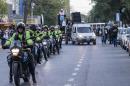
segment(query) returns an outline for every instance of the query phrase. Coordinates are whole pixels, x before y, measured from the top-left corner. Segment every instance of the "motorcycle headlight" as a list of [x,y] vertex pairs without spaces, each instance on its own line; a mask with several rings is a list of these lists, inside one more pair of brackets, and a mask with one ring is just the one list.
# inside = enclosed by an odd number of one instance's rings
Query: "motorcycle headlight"
[[43,42],[43,45],[47,45],[47,42]]
[[20,51],[18,48],[15,48],[11,50],[13,56],[18,56],[18,55]]

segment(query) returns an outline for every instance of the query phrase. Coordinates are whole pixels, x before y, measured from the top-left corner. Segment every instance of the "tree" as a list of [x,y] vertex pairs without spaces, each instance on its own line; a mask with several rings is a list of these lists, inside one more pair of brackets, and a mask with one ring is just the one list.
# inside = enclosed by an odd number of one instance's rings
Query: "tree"
[[[118,10],[119,12],[119,10],[122,6],[123,5],[124,5],[129,8],[130,8],[130,1],[128,0],[94,0],[92,1],[96,4],[95,5],[91,11],[90,10],[89,17],[92,17],[92,20],[90,21],[95,22],[105,22],[111,20],[115,20],[115,15]],[[97,20],[98,17],[98,21],[94,21]]]
[[0,0],[0,18],[2,19],[7,13],[7,4],[5,0]]
[[45,19],[45,24],[52,25],[56,24],[57,22],[56,23],[57,17],[57,15],[60,9],[63,8],[64,8],[65,2],[63,3],[61,2],[65,0],[37,0],[35,1],[36,7],[35,5],[34,13],[35,15],[39,15],[43,14]]

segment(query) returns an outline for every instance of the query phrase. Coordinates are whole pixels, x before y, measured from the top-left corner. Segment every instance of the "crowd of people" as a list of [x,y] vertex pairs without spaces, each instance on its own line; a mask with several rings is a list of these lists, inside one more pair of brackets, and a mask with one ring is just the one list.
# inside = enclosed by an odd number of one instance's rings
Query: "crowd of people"
[[[48,62],[48,56],[49,58],[51,54],[55,54],[57,51],[58,55],[60,53],[59,50],[60,49],[62,48],[62,33],[58,25],[54,26],[47,27],[49,26],[45,25],[43,26],[39,26],[33,25],[27,26],[23,23],[22,22],[18,23],[16,27],[10,27],[10,29],[3,31],[0,32],[1,37],[2,41],[3,49],[6,49],[10,47],[13,43],[14,42],[18,40],[21,44],[21,48],[24,49],[30,48],[30,52],[26,52],[28,53],[28,61],[27,66],[29,67],[29,71],[32,76],[32,80],[34,83],[38,83],[37,82],[35,75],[35,70],[36,64],[41,64],[42,58],[43,56],[46,62],[47,60]],[[11,84],[13,81],[13,79],[16,85],[17,86],[19,86],[18,75],[16,79],[16,76],[15,78],[12,71],[13,69],[13,63],[12,54],[10,54],[7,58],[8,63],[10,70],[10,76],[9,80]],[[45,51],[44,44],[46,44],[46,48],[49,49]],[[24,78],[24,81],[27,82],[30,80]],[[21,62],[22,61],[25,59],[21,58]],[[48,41],[44,42],[42,42],[46,40]],[[40,54],[43,53],[43,55]],[[37,46],[37,50],[36,48]],[[36,50],[36,54],[35,52]],[[14,76],[14,80],[13,78]]]
[[118,26],[115,24],[114,24],[109,28],[106,26],[103,28],[101,30],[102,44],[106,44],[108,40],[109,42],[109,44],[113,44],[115,48],[116,46],[117,48],[117,42],[118,44],[117,40],[118,30]]

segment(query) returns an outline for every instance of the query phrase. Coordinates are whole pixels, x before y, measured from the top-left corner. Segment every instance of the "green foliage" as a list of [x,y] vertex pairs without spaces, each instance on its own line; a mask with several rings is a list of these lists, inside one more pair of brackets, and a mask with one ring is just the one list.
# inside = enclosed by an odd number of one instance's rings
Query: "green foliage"
[[92,1],[96,4],[95,5],[91,11],[90,10],[89,16],[90,22],[105,22],[110,20],[114,20],[115,19],[115,15],[118,10],[119,12],[119,9],[123,6],[121,5],[125,5],[129,10],[130,8],[130,0],[94,0]]
[[35,15],[39,15],[43,14],[45,19],[45,24],[49,24],[48,25],[52,24],[56,24],[57,19],[57,15],[60,9],[64,7],[65,3],[64,4],[63,0],[36,0],[35,4],[36,2],[36,5],[34,11],[34,13]]
[[7,13],[7,4],[5,0],[0,0],[0,18],[3,18]]

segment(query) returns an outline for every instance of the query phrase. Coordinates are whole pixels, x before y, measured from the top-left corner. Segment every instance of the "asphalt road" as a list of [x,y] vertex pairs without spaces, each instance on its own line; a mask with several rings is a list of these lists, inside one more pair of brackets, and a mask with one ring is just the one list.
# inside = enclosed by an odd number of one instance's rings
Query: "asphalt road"
[[[38,82],[37,85],[33,85],[32,82],[30,84],[21,82],[21,86],[130,86],[130,58],[127,53],[126,51],[122,50],[119,46],[116,48],[115,48],[111,45],[103,45],[101,44],[99,39],[96,41],[98,42],[96,46],[94,45],[63,45],[60,55],[53,55],[50,57],[48,62],[44,62],[40,65],[38,65],[36,70],[37,78]],[[0,53],[0,86],[14,86],[13,84],[9,84],[8,73],[9,69],[6,61],[6,57],[8,54],[8,50],[2,50],[1,48]]]

